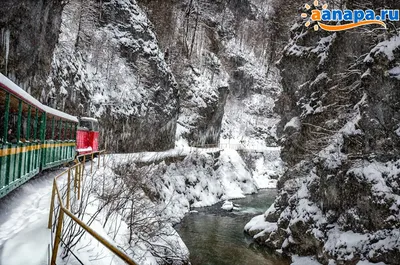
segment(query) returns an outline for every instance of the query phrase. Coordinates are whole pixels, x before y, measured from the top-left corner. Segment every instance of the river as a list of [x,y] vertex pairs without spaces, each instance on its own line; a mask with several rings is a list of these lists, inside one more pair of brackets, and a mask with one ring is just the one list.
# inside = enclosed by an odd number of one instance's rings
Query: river
[[186,216],[180,224],[175,227],[189,249],[191,256],[190,257],[192,265],[288,265],[290,262],[273,254],[268,252],[253,242],[252,238],[244,234],[243,229],[245,225],[250,219],[256,215],[264,213],[273,202],[276,196],[276,190],[270,189],[261,191],[257,194],[248,196],[242,199],[232,200],[240,209],[228,212],[221,209],[222,202],[213,206],[197,209],[198,213],[191,213]]

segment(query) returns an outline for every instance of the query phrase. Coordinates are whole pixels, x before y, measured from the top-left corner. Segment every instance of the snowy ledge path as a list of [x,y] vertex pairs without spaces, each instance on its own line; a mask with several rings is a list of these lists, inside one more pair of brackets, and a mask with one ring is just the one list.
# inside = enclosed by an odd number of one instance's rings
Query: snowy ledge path
[[28,182],[0,201],[0,264],[24,265],[28,264],[33,265],[42,265],[47,263],[51,233],[47,226],[52,186],[54,178],[64,170],[60,169],[55,171],[47,171],[42,175]]

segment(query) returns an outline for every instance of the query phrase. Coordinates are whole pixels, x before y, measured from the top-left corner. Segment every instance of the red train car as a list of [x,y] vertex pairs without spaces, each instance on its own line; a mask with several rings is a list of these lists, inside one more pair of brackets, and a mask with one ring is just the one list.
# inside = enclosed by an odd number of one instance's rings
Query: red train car
[[99,127],[97,119],[86,117],[83,117],[79,118],[79,125],[77,131],[77,135],[76,139],[77,143],[77,151],[79,155],[86,154],[96,151],[98,151],[99,145]]

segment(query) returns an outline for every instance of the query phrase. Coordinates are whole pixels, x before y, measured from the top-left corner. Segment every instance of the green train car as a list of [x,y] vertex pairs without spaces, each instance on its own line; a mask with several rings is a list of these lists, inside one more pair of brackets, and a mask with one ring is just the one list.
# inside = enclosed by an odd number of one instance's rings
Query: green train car
[[76,152],[76,133],[78,122],[77,118],[44,105],[34,98],[3,75],[0,73],[0,199],[30,179],[42,170],[57,166],[74,160]]

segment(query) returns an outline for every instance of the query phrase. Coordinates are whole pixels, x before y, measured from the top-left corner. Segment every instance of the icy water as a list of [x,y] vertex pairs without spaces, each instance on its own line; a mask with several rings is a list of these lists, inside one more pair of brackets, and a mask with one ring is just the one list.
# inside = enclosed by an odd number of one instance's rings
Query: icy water
[[186,216],[180,224],[176,226],[176,229],[189,249],[191,254],[191,259],[192,265],[287,265],[291,262],[278,257],[257,246],[250,237],[244,234],[243,229],[245,225],[250,219],[256,215],[264,213],[273,202],[276,196],[276,190],[270,189],[261,191],[255,195],[250,195],[243,199],[231,200],[236,204],[240,204],[240,210],[235,210],[231,213],[225,211],[221,209],[222,202],[214,206],[197,209],[199,213],[192,213]]

